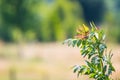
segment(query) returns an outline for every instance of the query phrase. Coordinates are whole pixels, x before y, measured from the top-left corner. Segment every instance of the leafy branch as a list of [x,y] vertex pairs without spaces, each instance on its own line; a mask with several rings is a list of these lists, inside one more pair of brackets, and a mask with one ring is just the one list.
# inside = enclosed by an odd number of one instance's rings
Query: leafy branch
[[77,31],[77,36],[76,34],[75,38],[68,39],[63,42],[63,44],[68,44],[68,46],[72,46],[74,47],[76,46],[81,49],[80,50],[82,56],[87,58],[89,60],[85,60],[86,65],[77,65],[73,67],[74,71],[72,72],[77,73],[77,76],[81,75],[79,74],[87,75],[91,78],[95,79],[96,80],[111,80],[110,75],[114,70],[115,72],[115,70],[112,64],[111,59],[113,55],[111,52],[111,50],[108,54],[104,51],[108,48],[107,47],[105,43],[105,36],[104,31],[97,28],[94,23],[90,23],[91,27],[91,29],[90,29],[85,25],[83,23],[83,26],[78,28]]

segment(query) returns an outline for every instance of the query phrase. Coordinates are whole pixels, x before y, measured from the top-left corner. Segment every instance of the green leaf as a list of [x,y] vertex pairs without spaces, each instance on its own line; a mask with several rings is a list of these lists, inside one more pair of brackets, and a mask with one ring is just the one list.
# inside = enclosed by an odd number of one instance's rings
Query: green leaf
[[77,76],[79,77],[80,72],[82,74],[89,74],[90,72],[90,71],[86,65],[82,65],[79,70]]
[[90,52],[88,55],[88,59],[89,59],[96,53],[94,52]]
[[83,50],[82,52],[81,50],[81,54],[84,58],[89,52],[88,50]]
[[93,67],[91,63],[90,62],[86,60],[87,61],[85,61],[90,68],[92,68]]
[[103,40],[104,41],[106,36],[105,35],[103,30],[102,30],[100,31],[99,32],[99,37],[100,41]]
[[103,68],[103,73],[105,73],[107,69],[107,65],[104,65]]
[[94,36],[94,32],[90,32],[89,36],[90,38]]
[[106,75],[110,75],[112,72],[113,71],[111,66],[109,66],[108,70],[108,74]]
[[78,40],[77,45],[78,48],[81,44],[81,40]]
[[82,74],[84,70],[84,67],[82,66],[81,65],[80,69],[77,74],[77,77],[79,77],[80,72]]
[[101,49],[103,49],[107,48],[105,44],[104,45],[103,43],[99,45],[100,50]]
[[75,67],[74,65],[74,69],[73,72],[76,73],[80,68],[79,64],[78,66],[77,64]]
[[110,67],[112,71],[115,71],[115,69],[112,64],[113,63],[110,63]]
[[92,31],[96,31],[97,29],[95,24],[93,23],[95,22],[90,22],[90,26],[92,27]]
[[96,74],[95,73],[91,73],[89,76],[90,78],[94,78]]
[[68,42],[68,46],[74,45],[73,44],[73,43],[72,39],[69,39]]
[[75,39],[71,42],[73,42],[72,45],[74,48],[75,46],[76,45],[78,40],[76,39]]
[[100,59],[97,54],[96,56],[92,57],[91,62],[96,65],[98,65],[100,63]]
[[[94,78],[97,79],[99,76],[97,73]],[[98,80],[99,80],[99,79],[98,78]]]
[[71,41],[73,40],[71,38],[66,40],[63,42],[63,44],[67,44]]
[[101,43],[99,46],[99,51],[101,56],[102,56],[105,49],[106,48],[107,48],[105,44]]
[[99,38],[99,36],[97,32],[95,32],[95,36],[98,40]]

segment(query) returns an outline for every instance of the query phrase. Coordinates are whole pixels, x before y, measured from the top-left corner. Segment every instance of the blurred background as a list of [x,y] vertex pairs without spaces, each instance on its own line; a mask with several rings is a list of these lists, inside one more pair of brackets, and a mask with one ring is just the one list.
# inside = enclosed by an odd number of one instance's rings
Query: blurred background
[[0,80],[80,80],[81,78],[85,80],[91,80],[85,76],[80,76],[80,78],[75,77],[77,75],[72,73],[72,71],[71,67],[75,65],[76,64],[84,64],[83,58],[80,56],[78,48],[67,47],[66,45],[62,45],[62,43],[65,39],[74,37],[76,33],[76,28],[80,25],[84,24],[89,25],[89,22],[93,22],[99,27],[104,29],[106,34],[107,34],[107,40],[106,41],[109,47],[108,48],[109,50],[112,49],[114,54],[113,59],[113,64],[116,68],[116,72],[111,76],[114,79],[119,79],[120,71],[120,30],[119,32],[120,26],[120,0],[0,0]]

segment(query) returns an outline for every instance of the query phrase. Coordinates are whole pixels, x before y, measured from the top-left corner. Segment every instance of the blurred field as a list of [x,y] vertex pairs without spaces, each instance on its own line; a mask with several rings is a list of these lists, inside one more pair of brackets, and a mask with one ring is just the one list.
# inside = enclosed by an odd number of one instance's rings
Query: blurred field
[[[0,80],[82,80],[91,80],[85,76],[80,76],[78,79],[74,73],[73,75],[71,67],[75,65],[76,64],[84,64],[83,59],[80,55],[79,50],[78,48],[67,47],[66,45],[62,45],[61,43],[39,43],[21,44],[14,44],[0,43]],[[108,45],[110,46],[109,49],[113,49],[113,51],[114,55],[112,61],[116,69],[116,71],[112,76],[115,80],[119,78],[120,72],[120,46],[118,45]]]

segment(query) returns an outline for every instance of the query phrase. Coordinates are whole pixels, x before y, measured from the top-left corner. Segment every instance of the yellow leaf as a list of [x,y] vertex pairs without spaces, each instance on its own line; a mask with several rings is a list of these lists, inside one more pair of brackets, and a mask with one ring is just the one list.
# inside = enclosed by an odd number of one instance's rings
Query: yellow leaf
[[89,30],[89,28],[85,25],[83,23],[83,26],[84,32],[88,32]]

